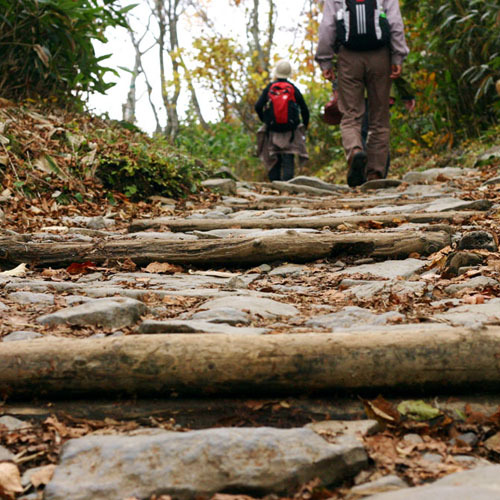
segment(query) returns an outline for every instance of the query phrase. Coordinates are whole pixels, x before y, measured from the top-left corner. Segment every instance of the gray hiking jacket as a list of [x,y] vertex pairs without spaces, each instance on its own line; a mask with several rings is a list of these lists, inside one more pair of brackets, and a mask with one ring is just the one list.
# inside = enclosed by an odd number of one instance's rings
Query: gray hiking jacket
[[[334,49],[337,35],[336,30],[336,23],[337,15],[343,16],[344,20],[347,20],[345,0],[325,0],[322,20],[319,29],[319,40],[315,58],[322,70],[333,68],[333,58],[335,53]],[[391,47],[391,64],[402,64],[409,51],[405,38],[404,31],[404,26],[400,10],[399,0],[378,0],[379,7],[386,15],[389,23],[391,36],[390,49]]]

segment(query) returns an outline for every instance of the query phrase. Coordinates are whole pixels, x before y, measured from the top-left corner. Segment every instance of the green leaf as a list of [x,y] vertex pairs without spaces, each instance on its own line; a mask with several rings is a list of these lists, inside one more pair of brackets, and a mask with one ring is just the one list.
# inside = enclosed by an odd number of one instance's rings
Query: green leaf
[[439,409],[435,408],[421,400],[408,400],[400,403],[397,408],[400,414],[406,416],[411,419],[421,421],[431,420],[440,416],[442,413]]

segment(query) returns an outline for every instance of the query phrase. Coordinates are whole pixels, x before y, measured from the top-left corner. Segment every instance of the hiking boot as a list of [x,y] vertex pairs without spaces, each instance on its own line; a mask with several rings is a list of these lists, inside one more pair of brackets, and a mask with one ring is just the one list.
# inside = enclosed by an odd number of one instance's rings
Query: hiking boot
[[380,180],[384,178],[383,174],[379,172],[375,171],[371,171],[370,173],[369,171],[366,177],[366,181]]
[[350,187],[355,187],[360,185],[365,182],[365,172],[367,161],[367,155],[365,151],[360,150],[353,154],[349,163],[349,170],[347,176],[347,182]]

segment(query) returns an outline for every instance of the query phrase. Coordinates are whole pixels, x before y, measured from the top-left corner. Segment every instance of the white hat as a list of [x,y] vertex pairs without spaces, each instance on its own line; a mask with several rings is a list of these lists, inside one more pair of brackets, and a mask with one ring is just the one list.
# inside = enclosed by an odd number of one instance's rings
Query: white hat
[[286,60],[280,60],[276,65],[275,69],[274,70],[274,77],[279,79],[280,78],[285,79],[291,76],[292,70],[290,63]]

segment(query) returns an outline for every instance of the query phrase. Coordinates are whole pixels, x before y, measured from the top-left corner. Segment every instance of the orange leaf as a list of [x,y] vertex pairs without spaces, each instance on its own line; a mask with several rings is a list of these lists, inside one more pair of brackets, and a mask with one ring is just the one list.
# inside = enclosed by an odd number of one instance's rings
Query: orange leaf
[[89,269],[94,269],[96,265],[92,262],[88,261],[87,262],[81,263],[73,263],[68,266],[66,270],[69,274],[83,274],[87,273]]

